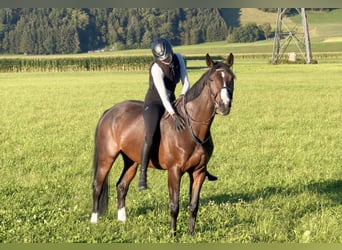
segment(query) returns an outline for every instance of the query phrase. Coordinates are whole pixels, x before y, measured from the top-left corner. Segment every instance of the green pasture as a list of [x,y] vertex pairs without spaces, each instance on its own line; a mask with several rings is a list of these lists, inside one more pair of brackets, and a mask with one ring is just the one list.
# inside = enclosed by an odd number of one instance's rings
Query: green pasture
[[[341,127],[342,93],[341,64],[293,65],[274,65],[237,60],[234,69],[237,76],[232,113],[226,117],[217,116],[211,130],[216,148],[207,168],[220,179],[216,182],[205,182],[202,189],[195,237],[187,236],[188,211],[188,176],[183,176],[182,183],[178,235],[175,239],[169,237],[169,204],[167,188],[167,175],[166,171],[150,170],[148,179],[149,189],[143,193],[137,189],[137,178],[133,181],[127,197],[128,220],[125,224],[116,222],[116,197],[115,184],[121,171],[121,158],[113,167],[110,177],[111,188],[109,213],[96,225],[89,224],[92,204],[91,192],[93,136],[97,121],[104,110],[121,101],[129,99],[143,100],[148,80],[148,72],[73,72],[51,73],[0,73],[0,176],[0,243],[44,242],[151,242],[217,242],[221,243],[236,242],[282,242],[342,243],[342,138]],[[192,85],[203,72],[204,61],[195,63],[188,71]]]

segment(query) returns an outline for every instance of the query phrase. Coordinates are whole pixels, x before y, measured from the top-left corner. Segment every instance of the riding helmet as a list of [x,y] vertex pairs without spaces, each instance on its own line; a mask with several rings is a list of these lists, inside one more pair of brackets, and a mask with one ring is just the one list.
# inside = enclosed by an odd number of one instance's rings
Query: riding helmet
[[158,38],[154,40],[152,44],[152,52],[155,58],[161,61],[163,61],[172,57],[173,52],[171,44],[167,39],[163,38]]

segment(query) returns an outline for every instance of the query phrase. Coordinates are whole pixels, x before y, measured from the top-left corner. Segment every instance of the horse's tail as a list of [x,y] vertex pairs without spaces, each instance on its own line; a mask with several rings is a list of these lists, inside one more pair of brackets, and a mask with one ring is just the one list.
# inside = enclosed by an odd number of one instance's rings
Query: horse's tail
[[[108,207],[109,191],[108,176],[107,176],[104,181],[102,189],[100,194],[99,203],[99,213],[101,214],[105,214],[107,210]],[[93,166],[94,174],[94,181],[95,183],[96,179],[98,168],[99,149],[98,144],[98,136],[99,122],[98,124],[95,131],[94,146]]]
[[107,210],[108,207],[109,191],[108,177],[107,176],[104,182],[102,191],[100,196],[99,203],[99,213],[101,214],[105,214]]

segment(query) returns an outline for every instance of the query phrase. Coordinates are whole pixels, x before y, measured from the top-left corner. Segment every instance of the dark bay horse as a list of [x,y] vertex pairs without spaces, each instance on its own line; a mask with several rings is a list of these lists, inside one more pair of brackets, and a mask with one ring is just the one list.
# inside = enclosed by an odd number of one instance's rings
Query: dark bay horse
[[[171,231],[175,236],[176,230],[176,224],[179,211],[179,199],[181,178],[186,171],[190,177],[190,215],[188,233],[194,234],[196,220],[199,204],[200,191],[206,175],[206,168],[213,151],[213,146],[210,129],[215,114],[228,115],[230,111],[233,95],[235,77],[231,69],[235,57],[231,53],[225,62],[214,62],[207,53],[206,62],[209,68],[185,95],[176,100],[175,109],[186,121],[186,129],[181,132],[176,131],[173,119],[166,113],[160,122],[158,141],[152,150],[149,167],[168,171],[168,186],[170,202],[171,225],[170,226]],[[99,215],[105,213],[108,203],[108,175],[117,156],[121,154],[123,158],[124,166],[120,177],[116,185],[117,193],[118,221],[126,221],[125,200],[130,184],[136,173],[138,165],[141,161],[141,149],[143,144],[145,132],[143,117],[143,101],[125,101],[115,105],[104,113],[98,122],[95,134],[93,196],[93,209],[90,223],[97,223]]]

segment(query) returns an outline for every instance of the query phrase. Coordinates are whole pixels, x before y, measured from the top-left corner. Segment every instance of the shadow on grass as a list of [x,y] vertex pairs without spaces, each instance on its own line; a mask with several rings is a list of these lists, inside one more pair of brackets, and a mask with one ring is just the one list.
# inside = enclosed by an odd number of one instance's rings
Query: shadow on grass
[[[317,194],[330,201],[327,205],[331,207],[342,205],[342,180],[326,180],[328,181],[317,182],[313,182],[306,185],[300,185],[292,187],[266,187],[251,193],[222,194],[204,197],[201,197],[200,202],[204,205],[209,203],[213,201],[217,204],[228,203],[237,203],[242,201],[249,203],[261,199],[267,200],[275,196],[292,197],[307,192]],[[137,207],[135,213],[141,215],[145,215],[152,211],[156,209],[156,204],[147,202],[143,205]],[[188,211],[189,202],[188,198],[184,199],[184,197],[180,199],[180,211]],[[306,212],[313,211],[317,210],[314,204],[309,204],[306,208]],[[163,209],[168,209],[168,203],[167,203]]]
[[331,206],[337,206],[342,204],[342,180],[329,180],[325,181],[309,183],[308,185],[300,185],[292,187],[266,187],[251,193],[222,194],[212,196],[204,197],[200,200],[204,203],[209,203],[210,201],[214,201],[219,204],[228,202],[232,203],[236,203],[242,200],[245,202],[252,202],[261,198],[264,199],[268,199],[275,195],[288,196],[293,196],[298,195],[304,192],[314,193],[329,199],[331,202]]
[[[230,203],[237,203],[242,201],[246,203],[251,203],[262,198],[265,200],[270,199],[274,196],[293,197],[305,193],[310,193],[322,196],[322,200],[330,200],[326,204],[327,207],[333,207],[342,205],[342,179],[340,180],[330,180],[318,182],[313,182],[306,185],[298,185],[291,187],[281,187],[283,186],[267,187],[263,188],[254,192],[246,193],[224,194],[212,195],[214,196],[201,197],[200,202],[201,202],[200,209],[202,205],[206,205],[213,201],[217,204]],[[169,208],[169,202],[161,201],[156,202],[147,200],[148,201],[143,202],[132,211],[130,212],[132,217],[141,215],[145,216],[154,211],[158,208],[168,212]],[[294,207],[291,212],[295,218],[301,218],[308,214],[312,213],[321,209],[317,203],[309,203],[301,207]],[[180,198],[180,213],[187,214],[184,216],[188,216],[189,202],[188,198],[184,199],[185,198]]]

